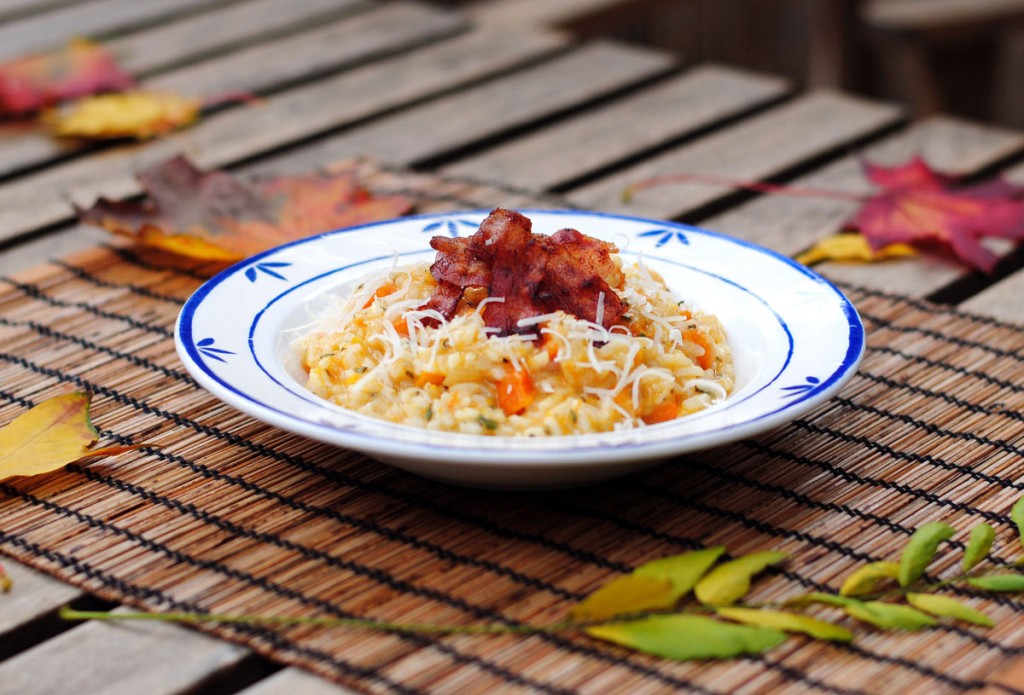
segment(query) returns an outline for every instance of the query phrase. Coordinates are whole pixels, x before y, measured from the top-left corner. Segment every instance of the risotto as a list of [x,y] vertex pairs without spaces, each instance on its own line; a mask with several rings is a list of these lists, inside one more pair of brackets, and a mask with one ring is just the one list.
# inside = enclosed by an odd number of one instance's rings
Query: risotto
[[[625,268],[613,253],[614,285],[609,285],[619,312],[613,322],[602,314],[610,299],[600,291],[593,317],[581,317],[563,309],[517,318],[511,331],[494,327],[487,308],[508,301],[506,296],[492,296],[488,286],[466,286],[446,313],[431,300],[439,293],[438,262],[390,268],[364,278],[347,299],[299,342],[310,391],[340,406],[384,420],[432,430],[503,436],[547,436],[601,432],[656,424],[697,412],[725,398],[733,387],[733,370],[729,347],[718,319],[694,310],[671,295],[660,276],[640,263]],[[544,298],[545,284],[533,296]]]

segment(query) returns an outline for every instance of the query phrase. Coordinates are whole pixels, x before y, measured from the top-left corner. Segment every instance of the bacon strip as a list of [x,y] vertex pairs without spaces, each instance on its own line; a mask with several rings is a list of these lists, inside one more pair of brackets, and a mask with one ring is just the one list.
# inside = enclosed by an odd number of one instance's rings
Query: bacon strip
[[550,236],[532,233],[532,224],[528,218],[513,211],[499,208],[492,211],[474,235],[464,238],[433,237],[430,244],[438,253],[430,272],[439,284],[427,305],[449,319],[453,317],[465,290],[471,287],[484,287],[489,297],[503,297],[505,302],[491,302],[484,308],[483,317],[487,326],[499,329],[499,335],[538,332],[538,326],[518,327],[518,320],[560,310],[591,322],[597,322],[599,305],[604,307],[600,322],[607,328],[620,322],[626,307],[613,288],[622,286],[623,276],[610,255],[617,250],[614,245],[582,234],[574,229],[563,229]]

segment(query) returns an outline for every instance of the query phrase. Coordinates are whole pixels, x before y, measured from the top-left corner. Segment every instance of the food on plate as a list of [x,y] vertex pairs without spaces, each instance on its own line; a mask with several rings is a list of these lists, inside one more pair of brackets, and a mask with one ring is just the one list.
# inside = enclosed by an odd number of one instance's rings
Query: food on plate
[[703,409],[726,398],[733,386],[733,364],[724,331],[716,317],[694,310],[672,296],[661,277],[641,262],[625,265],[614,245],[566,228],[549,236],[533,233],[529,218],[500,207],[492,212],[473,235],[459,238],[435,237],[429,243],[438,252],[433,262],[394,267],[365,276],[345,301],[298,341],[310,391],[340,406],[384,420],[434,430],[490,435],[545,436],[603,432],[665,422]]

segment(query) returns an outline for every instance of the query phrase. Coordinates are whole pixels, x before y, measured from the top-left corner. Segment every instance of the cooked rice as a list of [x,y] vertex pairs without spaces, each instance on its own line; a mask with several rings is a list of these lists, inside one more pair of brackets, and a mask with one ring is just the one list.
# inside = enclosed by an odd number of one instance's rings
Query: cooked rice
[[[733,365],[723,329],[716,317],[687,309],[670,295],[661,278],[641,264],[624,269],[625,283],[618,293],[629,306],[627,325],[606,328],[560,311],[519,322],[540,325],[540,340],[531,334],[495,336],[481,318],[485,304],[502,298],[466,298],[455,317],[447,323],[438,313],[420,309],[437,286],[425,263],[386,270],[365,278],[343,305],[320,321],[316,329],[301,340],[302,362],[309,375],[307,385],[311,392],[353,411],[397,423],[433,430],[504,436],[541,436],[592,433],[642,426],[697,412],[724,399],[733,387]],[[436,328],[424,327],[423,320],[428,316],[441,322]]]

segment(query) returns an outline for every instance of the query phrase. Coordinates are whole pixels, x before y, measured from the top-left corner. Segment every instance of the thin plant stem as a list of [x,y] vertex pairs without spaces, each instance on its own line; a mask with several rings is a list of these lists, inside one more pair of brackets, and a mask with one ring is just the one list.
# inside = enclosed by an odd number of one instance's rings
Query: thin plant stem
[[666,174],[641,180],[630,185],[622,193],[623,200],[627,202],[639,191],[649,188],[671,184],[687,183],[708,184],[771,194],[831,199],[862,203],[868,200],[867,196],[827,189],[737,180],[719,176],[703,174]]
[[192,623],[211,622],[233,624],[307,625],[329,627],[343,627],[390,632],[405,632],[429,634],[531,634],[576,631],[584,629],[588,623],[566,621],[539,625],[502,625],[496,624],[444,625],[421,623],[406,623],[357,618],[281,616],[259,615],[193,613],[170,612],[166,613],[85,611],[64,607],[59,612],[60,618],[68,620],[141,620]]
[[[514,625],[496,624],[447,625],[424,623],[408,623],[360,618],[283,616],[171,612],[165,613],[94,611],[83,611],[64,606],[59,613],[62,619],[75,621],[96,620],[116,621],[129,620],[188,623],[299,625],[361,629],[374,631],[448,635],[461,634],[493,635],[500,634],[542,634],[585,631],[589,627],[639,620],[657,615],[716,613],[715,606],[681,606],[673,610],[649,611],[627,615],[619,615],[599,620],[570,620],[551,623]],[[843,598],[860,602],[881,600],[910,593],[927,593],[985,575],[963,574],[949,579],[918,586],[899,587],[884,591]],[[797,596],[781,602],[736,603],[729,607],[753,609],[793,609],[792,600],[802,598]]]

